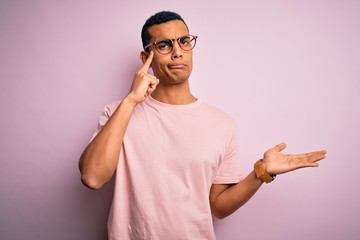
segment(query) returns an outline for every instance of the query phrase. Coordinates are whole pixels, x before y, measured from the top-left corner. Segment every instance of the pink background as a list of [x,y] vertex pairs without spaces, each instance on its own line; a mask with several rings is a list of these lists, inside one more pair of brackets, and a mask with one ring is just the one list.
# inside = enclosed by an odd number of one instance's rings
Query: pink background
[[293,1],[237,1],[220,1],[210,4],[203,1],[94,1],[77,0],[71,1],[28,1],[0,0],[0,90],[0,240],[20,239],[35,240],[41,239],[94,240],[106,238],[106,221],[112,194],[112,181],[99,191],[91,191],[81,185],[77,166],[79,157],[96,127],[98,117],[104,105],[124,96],[127,92],[134,72],[140,65],[139,54],[141,50],[140,31],[145,20],[160,9],[178,11],[188,23],[191,32],[200,36],[194,52],[194,70],[191,79],[192,90],[196,96],[227,111],[238,121],[244,173],[250,173],[253,164],[265,150],[282,141],[288,142],[286,153],[295,153],[324,149],[328,149],[328,156],[319,168],[302,170],[278,177],[274,183],[263,186],[250,202],[231,216],[221,221],[215,220],[216,234],[219,240],[256,239],[298,240],[303,239],[357,239],[360,233],[359,182],[360,156],[359,152],[360,124],[360,1],[327,1],[323,0]]

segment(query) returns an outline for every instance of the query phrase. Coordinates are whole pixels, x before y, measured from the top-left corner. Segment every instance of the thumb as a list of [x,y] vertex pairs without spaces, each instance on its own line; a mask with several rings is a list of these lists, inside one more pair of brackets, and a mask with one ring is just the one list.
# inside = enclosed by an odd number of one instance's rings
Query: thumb
[[280,143],[278,144],[274,147],[274,149],[275,151],[280,152],[286,148],[286,143]]

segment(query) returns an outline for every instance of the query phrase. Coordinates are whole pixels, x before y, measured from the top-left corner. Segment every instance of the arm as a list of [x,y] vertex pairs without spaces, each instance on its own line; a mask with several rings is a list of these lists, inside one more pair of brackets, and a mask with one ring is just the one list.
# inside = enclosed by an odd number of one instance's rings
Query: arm
[[[210,191],[210,204],[213,215],[219,218],[223,218],[233,213],[250,199],[262,185],[263,181],[257,177],[253,170],[245,179],[236,184],[231,185],[223,184],[214,184]],[[305,167],[318,167],[318,161],[325,158],[326,150],[300,154],[284,154],[280,152],[287,146],[283,143],[281,143],[265,152],[263,160],[263,166],[265,171],[270,175],[276,175],[281,174]]]
[[147,73],[153,57],[152,51],[141,68],[136,72],[132,86],[128,95],[123,99],[114,113],[100,132],[89,144],[85,149],[80,158],[79,162],[79,166],[81,174],[81,180],[86,186],[92,189],[98,189],[103,186],[106,182],[110,180],[116,169],[124,136],[133,111],[137,105],[145,100],[151,92],[155,90],[156,86],[160,81],[155,77]]
[[253,170],[245,179],[236,184],[213,184],[210,191],[210,203],[212,214],[216,217],[220,219],[224,218],[230,215],[246,203],[256,192],[260,188],[263,183],[263,181],[257,178]]

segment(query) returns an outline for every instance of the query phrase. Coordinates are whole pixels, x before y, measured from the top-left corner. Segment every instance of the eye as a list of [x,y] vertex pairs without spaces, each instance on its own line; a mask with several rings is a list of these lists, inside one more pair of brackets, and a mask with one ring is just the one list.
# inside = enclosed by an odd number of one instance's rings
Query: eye
[[172,46],[172,41],[168,39],[164,40],[160,40],[160,41],[156,43],[156,47],[160,50],[166,50],[171,48]]
[[191,40],[190,36],[184,36],[179,39],[179,43],[184,46],[191,44]]

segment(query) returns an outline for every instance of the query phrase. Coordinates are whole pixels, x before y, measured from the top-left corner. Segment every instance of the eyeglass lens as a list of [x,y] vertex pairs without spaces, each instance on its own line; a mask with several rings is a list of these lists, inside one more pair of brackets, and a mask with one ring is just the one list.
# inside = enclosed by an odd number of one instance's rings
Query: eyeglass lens
[[[176,40],[181,48],[186,51],[188,51],[192,49],[195,46],[196,42],[196,38],[193,36],[184,36],[180,38],[179,38]],[[162,39],[164,40],[159,40],[155,45],[156,49],[162,54],[167,54],[171,52],[173,48],[173,44],[174,44],[173,40],[169,39]]]

